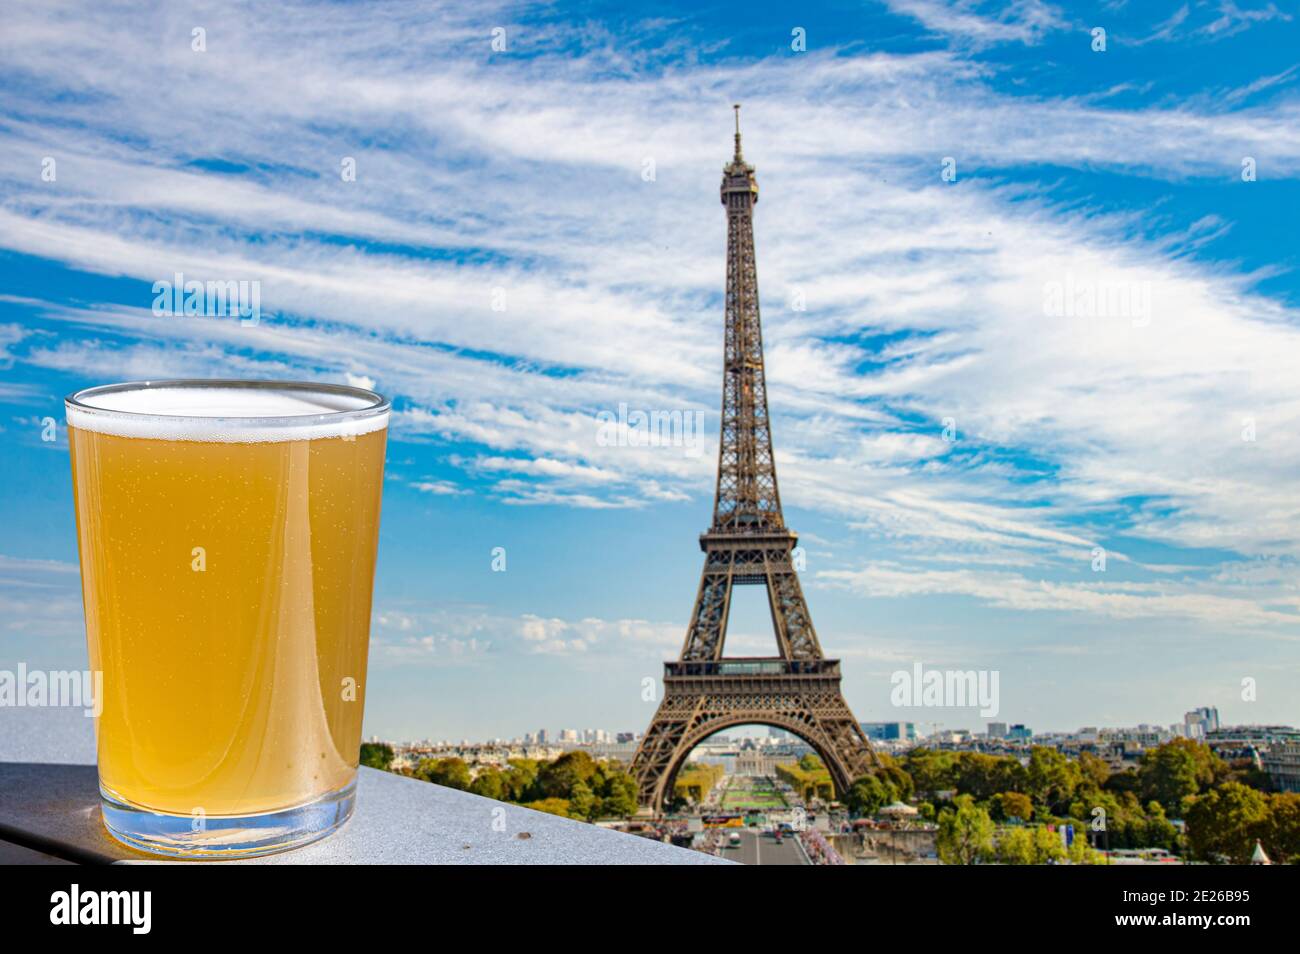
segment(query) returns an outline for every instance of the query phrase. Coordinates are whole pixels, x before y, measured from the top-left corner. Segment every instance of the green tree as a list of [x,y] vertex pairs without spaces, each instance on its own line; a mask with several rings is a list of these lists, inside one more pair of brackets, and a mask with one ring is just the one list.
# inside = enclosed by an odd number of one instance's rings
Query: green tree
[[1033,806],[1031,799],[1025,794],[1017,792],[1004,792],[997,796],[1000,806],[1002,815],[1008,819],[1016,819],[1026,822],[1032,818]]
[[1261,793],[1237,782],[1228,782],[1191,800],[1185,816],[1189,844],[1195,856],[1206,861],[1244,864],[1250,860],[1256,837],[1267,828],[1270,814],[1269,803]]
[[542,765],[539,770],[535,786],[541,798],[568,798],[575,785],[580,782],[587,784],[598,771],[597,763],[588,753],[581,751],[573,751],[564,754],[552,762]]
[[871,815],[894,800],[892,786],[876,774],[862,776],[854,781],[843,797],[843,802],[852,814],[862,816]]
[[471,778],[469,768],[463,760],[457,757],[449,757],[440,759],[422,759],[416,769],[417,776],[433,783],[460,790],[468,790],[471,784]]
[[1066,849],[1059,831],[1051,831],[1045,827],[1009,829],[1003,832],[998,841],[996,852],[997,859],[1005,864],[1036,865],[1064,862],[1077,859],[1076,863],[1088,863],[1090,856],[1085,839],[1077,837],[1070,849]]
[[882,753],[883,764],[877,773],[883,783],[891,787],[893,796],[890,800],[908,801],[914,796],[915,788],[912,778],[896,763]]
[[1194,796],[1212,786],[1218,777],[1227,773],[1227,765],[1205,744],[1188,739],[1175,739],[1147,752],[1141,758],[1138,771],[1139,791],[1143,801],[1158,800],[1167,812],[1180,816],[1184,799]]
[[1262,826],[1259,836],[1270,859],[1276,863],[1300,863],[1300,793],[1276,793],[1269,797],[1269,817],[1267,823]]
[[972,795],[977,801],[986,801],[1001,791],[1017,789],[1023,782],[1023,771],[1015,758],[977,753],[961,753],[955,765],[953,782],[955,787],[960,793]]
[[507,791],[506,798],[511,802],[522,803],[528,800],[528,794],[535,784],[539,770],[539,764],[536,759],[510,759],[504,777]]
[[562,817],[570,817],[569,803],[566,799],[549,798],[527,802],[524,807]]
[[394,755],[393,749],[387,743],[362,743],[360,747],[360,761],[361,765],[386,771],[390,770]]
[[1160,848],[1173,852],[1178,846],[1178,832],[1174,825],[1167,819],[1162,805],[1157,801],[1151,801],[1147,806],[1141,834],[1141,843],[1132,846],[1140,848]]
[[1065,811],[1083,777],[1079,765],[1057,750],[1039,746],[1031,748],[1029,761],[1024,770],[1025,784],[1024,790],[1031,798],[1035,804],[1056,811]]
[[1076,836],[1068,851],[1068,857],[1071,864],[1080,865],[1098,865],[1106,863],[1103,855],[1090,846],[1086,838],[1077,832]]
[[902,762],[902,768],[913,780],[917,793],[933,793],[957,788],[955,778],[956,754],[952,752],[917,748],[907,753]]
[[1004,864],[1011,865],[1028,865],[1035,864],[1035,849],[1033,836],[1029,828],[1012,828],[1003,832],[997,842],[996,853],[997,860]]
[[505,800],[508,791],[506,777],[501,771],[493,767],[489,766],[481,769],[470,784],[469,790],[474,794],[497,800]]
[[1067,852],[1059,831],[1052,831],[1044,827],[1033,828],[1033,837],[1035,860],[1035,864],[1059,863],[1067,858]]
[[955,810],[947,809],[940,814],[936,836],[936,849],[941,861],[946,864],[974,864],[992,857],[994,826],[986,811],[977,805],[970,795],[959,795],[955,800]]
[[1104,786],[1105,790],[1118,796],[1122,796],[1126,792],[1137,793],[1140,789],[1140,781],[1136,770],[1131,768],[1118,772],[1112,773]]
[[600,806],[600,800],[585,782],[579,781],[572,786],[570,794],[568,811],[571,817],[588,820],[592,820],[596,815]]
[[1081,785],[1088,789],[1103,789],[1109,781],[1112,773],[1109,766],[1104,760],[1087,751],[1079,753],[1078,760],[1081,776]]
[[608,775],[600,811],[601,817],[612,818],[625,818],[634,815],[638,808],[638,794],[636,780],[625,771],[619,770]]

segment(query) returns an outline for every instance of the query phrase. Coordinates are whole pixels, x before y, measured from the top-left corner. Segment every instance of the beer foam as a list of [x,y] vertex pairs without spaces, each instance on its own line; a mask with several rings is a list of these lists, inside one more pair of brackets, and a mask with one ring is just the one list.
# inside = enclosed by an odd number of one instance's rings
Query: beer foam
[[67,424],[78,429],[118,436],[179,441],[245,443],[359,436],[388,426],[389,411],[341,418],[332,416],[374,407],[374,401],[364,396],[303,388],[243,388],[212,386],[138,387],[77,396],[78,404],[66,404]]

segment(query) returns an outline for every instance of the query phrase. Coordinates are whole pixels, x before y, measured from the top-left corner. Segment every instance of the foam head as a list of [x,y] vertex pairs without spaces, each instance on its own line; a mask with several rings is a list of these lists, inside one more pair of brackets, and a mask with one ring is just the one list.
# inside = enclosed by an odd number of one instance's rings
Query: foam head
[[125,437],[185,441],[246,443],[358,436],[388,426],[389,403],[377,394],[359,389],[295,383],[246,385],[227,382],[161,382],[90,389],[71,396],[66,403],[68,425],[79,429]]

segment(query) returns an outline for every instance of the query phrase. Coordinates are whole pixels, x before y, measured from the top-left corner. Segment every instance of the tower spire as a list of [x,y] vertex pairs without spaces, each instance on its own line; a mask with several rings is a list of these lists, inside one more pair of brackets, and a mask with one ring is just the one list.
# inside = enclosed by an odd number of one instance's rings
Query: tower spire
[[740,104],[733,104],[735,119],[735,134],[734,138],[735,144],[734,157],[734,161],[738,163],[743,162],[743,158],[741,146],[741,136],[739,118]]

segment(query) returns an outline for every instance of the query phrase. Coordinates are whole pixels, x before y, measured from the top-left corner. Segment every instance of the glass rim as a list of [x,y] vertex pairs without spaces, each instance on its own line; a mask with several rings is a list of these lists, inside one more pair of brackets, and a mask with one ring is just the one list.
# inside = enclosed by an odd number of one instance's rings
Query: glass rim
[[[149,380],[101,385],[80,389],[66,396],[64,400],[65,406],[89,415],[128,420],[150,419],[176,421],[235,422],[261,428],[300,428],[305,425],[326,424],[367,419],[391,411],[391,401],[377,392],[360,387],[322,382],[245,379],[183,379]],[[90,398],[110,394],[164,389],[179,390],[201,390],[208,389],[282,391],[319,394],[358,399],[368,402],[364,406],[348,409],[324,411],[318,414],[278,415],[235,415],[167,414],[102,407],[85,402]]]

